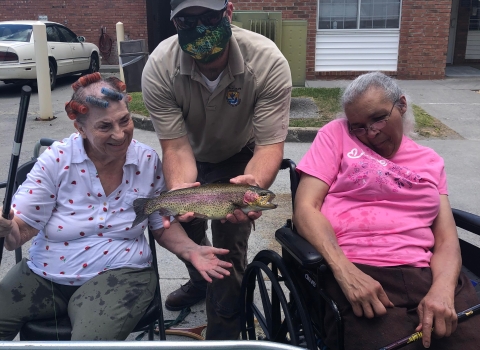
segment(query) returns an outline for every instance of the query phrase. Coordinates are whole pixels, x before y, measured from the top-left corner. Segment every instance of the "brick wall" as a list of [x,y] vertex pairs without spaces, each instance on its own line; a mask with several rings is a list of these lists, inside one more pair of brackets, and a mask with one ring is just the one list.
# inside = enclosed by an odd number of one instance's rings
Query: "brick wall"
[[449,28],[451,5],[452,0],[403,0],[400,36],[398,67],[397,76],[401,79],[442,79],[445,75],[446,57],[448,44]]
[[80,36],[85,36],[86,41],[94,43],[98,46],[101,33],[101,27],[107,27],[106,33],[115,41],[109,57],[107,50],[103,54],[103,64],[114,64],[118,63],[116,44],[116,23],[121,21],[124,25],[125,37],[129,39],[145,39],[148,43],[147,32],[146,6],[145,1],[131,0],[102,1],[86,0],[73,1],[55,0],[3,0],[0,15],[0,21],[11,20],[37,20],[39,15],[47,15],[49,21],[57,22],[65,25]]

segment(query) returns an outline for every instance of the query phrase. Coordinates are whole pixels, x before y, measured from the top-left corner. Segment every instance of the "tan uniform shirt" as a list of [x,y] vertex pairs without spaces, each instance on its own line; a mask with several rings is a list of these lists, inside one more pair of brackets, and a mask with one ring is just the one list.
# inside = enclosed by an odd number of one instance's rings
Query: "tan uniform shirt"
[[288,130],[291,86],[291,74],[287,61],[273,42],[264,36],[233,26],[230,42],[229,60],[218,85],[213,92],[209,91],[193,59],[181,50],[176,35],[162,41],[150,56],[143,72],[142,81],[143,97],[159,139],[173,139],[188,135],[196,161],[217,163],[226,159],[239,152],[248,143],[254,140],[256,145],[267,145],[284,141]]

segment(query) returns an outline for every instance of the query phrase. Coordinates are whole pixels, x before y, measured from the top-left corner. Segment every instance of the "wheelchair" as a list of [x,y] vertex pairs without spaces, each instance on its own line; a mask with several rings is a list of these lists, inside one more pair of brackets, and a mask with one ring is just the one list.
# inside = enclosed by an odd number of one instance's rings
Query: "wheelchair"
[[[275,232],[275,238],[281,246],[281,255],[271,250],[261,250],[246,269],[241,288],[241,337],[245,340],[262,340],[288,344],[308,349],[332,350],[323,343],[325,330],[322,318],[328,307],[335,313],[336,343],[335,349],[344,350],[344,327],[342,317],[335,302],[325,292],[324,277],[329,271],[327,263],[311,244],[297,233],[290,218],[285,225]],[[466,273],[480,296],[480,284],[478,284],[480,273],[480,248],[460,239],[460,245],[463,263],[462,271]],[[452,208],[453,215],[457,226],[480,236],[480,216]],[[293,206],[299,181],[295,163],[288,159],[284,159],[280,168],[290,172],[290,183]]]
[[[166,335],[164,326],[164,322],[159,280],[159,275],[156,251],[156,242],[150,229],[148,229],[149,246],[151,247],[152,257],[152,261],[157,279],[157,283],[154,297],[147,309],[144,315],[137,324],[132,333],[139,332],[148,332],[148,340],[152,341],[155,337],[155,329],[158,324],[159,340],[166,340]],[[58,319],[52,319],[38,320],[26,322],[20,331],[20,341],[37,341],[60,340],[65,341],[70,340],[72,329],[68,316],[64,316]],[[40,153],[41,148],[50,146],[55,140],[47,138],[41,138],[35,145],[32,158],[17,168],[14,186],[15,191],[26,179],[28,174],[35,164]],[[15,258],[17,264],[22,260],[22,248],[15,249]],[[2,181],[0,188],[5,188],[8,184]]]

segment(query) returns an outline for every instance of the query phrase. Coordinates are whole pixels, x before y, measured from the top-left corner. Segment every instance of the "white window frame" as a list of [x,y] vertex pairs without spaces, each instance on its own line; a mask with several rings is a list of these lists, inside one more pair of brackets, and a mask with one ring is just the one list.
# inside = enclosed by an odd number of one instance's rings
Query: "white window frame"
[[317,0],[316,19],[316,28],[317,32],[327,31],[331,32],[332,31],[363,31],[367,30],[372,31],[393,31],[398,32],[401,28],[402,10],[403,0],[400,0],[399,15],[399,24],[398,28],[360,28],[360,24],[361,0],[357,0],[358,5],[357,12],[357,28],[353,29],[319,29],[319,18],[320,0]]

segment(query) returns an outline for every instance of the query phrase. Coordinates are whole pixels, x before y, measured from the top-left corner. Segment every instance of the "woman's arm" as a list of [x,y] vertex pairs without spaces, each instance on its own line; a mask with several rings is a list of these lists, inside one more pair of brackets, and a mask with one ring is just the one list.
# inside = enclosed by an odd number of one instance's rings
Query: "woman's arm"
[[384,315],[387,307],[393,306],[379,282],[359,270],[354,264],[349,261],[338,244],[334,230],[330,223],[320,211],[322,205],[329,188],[327,184],[319,179],[303,173],[296,193],[294,215],[294,223],[299,233],[317,249],[325,258],[342,290],[352,306],[355,315],[359,317],[363,315],[368,318]]
[[14,216],[13,210],[11,210],[9,214],[9,219],[0,218],[0,237],[4,237],[5,239],[4,245],[7,250],[11,251],[21,246],[35,236],[39,231],[27,224],[19,218]]
[[230,250],[206,246],[200,246],[193,242],[187,235],[182,227],[177,221],[173,221],[168,229],[162,228],[151,232],[158,243],[173,253],[185,260],[190,261],[208,283],[213,281],[210,277],[217,278],[222,278],[231,274],[226,268],[232,267],[232,264],[218,259],[216,255],[226,255]]
[[462,263],[460,249],[456,227],[449,201],[447,195],[440,195],[440,208],[439,213],[432,226],[435,241],[432,258],[430,263],[432,272],[432,285],[429,291],[420,303],[417,310],[420,320],[417,331],[423,330],[423,344],[426,348],[430,346],[432,327],[434,328],[434,332],[438,337],[449,336],[455,331],[457,324],[457,318],[454,303],[454,295]]

